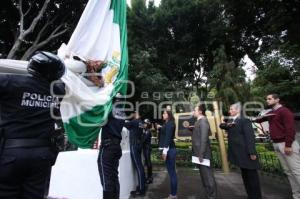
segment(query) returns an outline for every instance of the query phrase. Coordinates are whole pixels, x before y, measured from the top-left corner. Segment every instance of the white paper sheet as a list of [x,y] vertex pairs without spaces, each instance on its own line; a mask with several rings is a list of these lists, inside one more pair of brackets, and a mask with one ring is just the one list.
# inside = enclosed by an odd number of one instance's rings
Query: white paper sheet
[[210,167],[210,160],[208,159],[203,159],[203,162],[201,162],[199,161],[199,157],[193,156],[192,157],[192,163],[194,163],[206,166]]

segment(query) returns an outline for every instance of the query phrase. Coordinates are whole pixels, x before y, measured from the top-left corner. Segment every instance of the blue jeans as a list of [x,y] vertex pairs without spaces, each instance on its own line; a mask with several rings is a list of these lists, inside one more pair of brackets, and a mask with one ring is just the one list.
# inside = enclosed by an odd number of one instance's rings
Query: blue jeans
[[168,172],[170,180],[171,191],[171,195],[174,196],[178,195],[177,194],[177,182],[176,165],[176,148],[170,148],[167,154],[166,165]]

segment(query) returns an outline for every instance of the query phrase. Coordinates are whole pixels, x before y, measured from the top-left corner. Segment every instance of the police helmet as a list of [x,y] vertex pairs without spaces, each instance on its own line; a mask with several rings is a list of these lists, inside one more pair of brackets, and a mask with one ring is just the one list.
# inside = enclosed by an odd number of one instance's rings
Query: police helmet
[[65,66],[63,62],[58,56],[46,51],[40,51],[33,55],[29,61],[29,63],[27,69],[29,73],[35,76],[39,76],[48,80],[48,81],[52,81],[60,79],[64,74],[65,72]]

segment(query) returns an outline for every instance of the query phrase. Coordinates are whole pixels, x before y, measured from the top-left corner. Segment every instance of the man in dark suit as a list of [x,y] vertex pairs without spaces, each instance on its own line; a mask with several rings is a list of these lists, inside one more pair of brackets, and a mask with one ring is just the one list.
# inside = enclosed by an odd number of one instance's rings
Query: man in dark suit
[[248,199],[261,199],[262,197],[259,178],[257,170],[259,169],[259,164],[255,147],[255,138],[253,128],[250,120],[245,118],[241,116],[241,104],[237,103],[230,106],[229,112],[231,117],[227,122],[220,125],[220,128],[225,129],[228,133],[228,157],[230,162],[236,166],[240,167],[245,188],[248,195]]
[[[193,155],[197,157],[198,157],[200,162],[203,162],[203,159],[207,159],[211,160],[212,154],[211,155],[211,150],[209,138],[210,128],[207,118],[205,116],[205,109],[204,105],[201,105],[194,108],[194,115],[197,119],[197,120],[194,125],[192,137],[192,143]],[[199,169],[202,181],[202,183],[205,189],[207,198],[210,199],[216,199],[217,197],[217,188],[215,179],[213,173],[212,167],[211,165],[209,166],[199,165]]]

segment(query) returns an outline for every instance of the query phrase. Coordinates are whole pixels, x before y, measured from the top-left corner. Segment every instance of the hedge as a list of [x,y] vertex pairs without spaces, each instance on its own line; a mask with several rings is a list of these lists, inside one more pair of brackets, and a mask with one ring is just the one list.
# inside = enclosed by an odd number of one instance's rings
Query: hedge
[[[273,149],[271,143],[256,143],[256,149],[258,153],[260,162],[261,170],[267,173],[283,176],[284,174],[283,170],[279,161],[274,151],[269,149]],[[192,155],[191,144],[190,142],[176,142],[177,154],[177,158],[176,165],[186,167],[195,167],[195,164],[192,163],[191,160]],[[220,154],[219,147],[217,142],[211,142],[212,154],[212,163],[214,168],[221,169],[222,164]],[[152,154],[152,158],[153,164],[158,165],[163,165],[165,164],[161,157],[161,153],[159,150],[157,145],[153,145]],[[236,168],[232,165],[230,165],[231,168]]]

